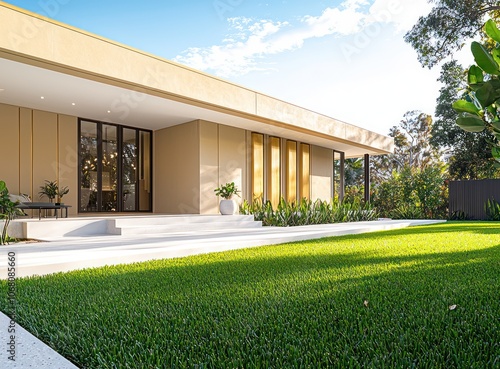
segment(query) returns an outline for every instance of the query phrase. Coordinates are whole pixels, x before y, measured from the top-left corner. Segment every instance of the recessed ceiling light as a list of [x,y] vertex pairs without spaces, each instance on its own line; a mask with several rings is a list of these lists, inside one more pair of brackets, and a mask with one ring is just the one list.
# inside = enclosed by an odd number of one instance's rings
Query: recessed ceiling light
[[109,111],[108,109],[107,113],[111,113],[110,109]]
[[73,102],[72,105],[73,106],[75,106],[77,104]]
[[41,96],[41,99],[44,99],[44,96]]

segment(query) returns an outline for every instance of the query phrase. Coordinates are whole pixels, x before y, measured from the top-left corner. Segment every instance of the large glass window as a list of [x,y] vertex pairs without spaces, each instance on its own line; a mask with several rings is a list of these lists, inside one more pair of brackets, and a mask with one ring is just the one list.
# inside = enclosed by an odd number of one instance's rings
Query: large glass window
[[80,150],[79,154],[80,172],[80,212],[115,212],[138,211],[151,211],[151,132],[142,130],[104,123],[84,120],[80,120]]

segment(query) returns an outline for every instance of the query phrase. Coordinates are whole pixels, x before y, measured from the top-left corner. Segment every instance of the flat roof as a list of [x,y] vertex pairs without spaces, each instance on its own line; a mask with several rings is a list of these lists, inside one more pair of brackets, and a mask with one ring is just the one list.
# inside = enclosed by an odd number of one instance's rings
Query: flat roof
[[199,119],[309,143],[345,152],[347,157],[357,157],[367,154],[375,155],[393,152],[393,139],[286,102],[191,68],[141,51],[5,3],[0,3],[0,69],[2,73],[0,81],[0,103],[20,106],[90,119],[156,130]]

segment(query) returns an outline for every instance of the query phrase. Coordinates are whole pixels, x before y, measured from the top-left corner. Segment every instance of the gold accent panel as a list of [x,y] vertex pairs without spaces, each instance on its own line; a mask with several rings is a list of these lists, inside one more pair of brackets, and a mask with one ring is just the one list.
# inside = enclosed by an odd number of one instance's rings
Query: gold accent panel
[[297,142],[287,140],[286,143],[286,198],[288,202],[297,202]]
[[301,199],[303,198],[310,199],[310,146],[307,144],[300,143],[299,164],[299,195]]
[[280,179],[281,164],[280,145],[280,138],[276,137],[269,137],[268,141],[267,170],[267,199],[270,200],[274,208],[278,205],[280,198],[280,186],[281,188]]
[[251,155],[252,161],[251,166],[252,196],[252,200],[256,198],[264,198],[264,137],[262,134],[252,133],[251,140]]

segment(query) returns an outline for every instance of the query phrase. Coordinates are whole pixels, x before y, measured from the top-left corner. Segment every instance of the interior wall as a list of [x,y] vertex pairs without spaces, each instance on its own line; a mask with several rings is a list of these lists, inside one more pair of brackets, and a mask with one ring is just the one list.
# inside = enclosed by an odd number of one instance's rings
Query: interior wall
[[314,200],[318,199],[330,201],[333,196],[333,150],[317,146],[311,145],[310,149],[311,161],[311,199]]
[[191,122],[159,130],[154,132],[154,191],[154,213],[183,214],[200,214],[200,171],[199,121]]
[[67,213],[74,216],[77,212],[78,177],[77,170],[77,118],[63,115],[4,104],[0,104],[0,130],[3,137],[9,137],[0,144],[0,155],[5,159],[0,161],[0,179],[6,181],[11,194],[28,194],[33,201],[48,201],[47,197],[40,198],[39,194],[40,188],[46,180],[58,182],[61,187],[68,186],[70,192],[63,198],[63,202],[72,206]]

